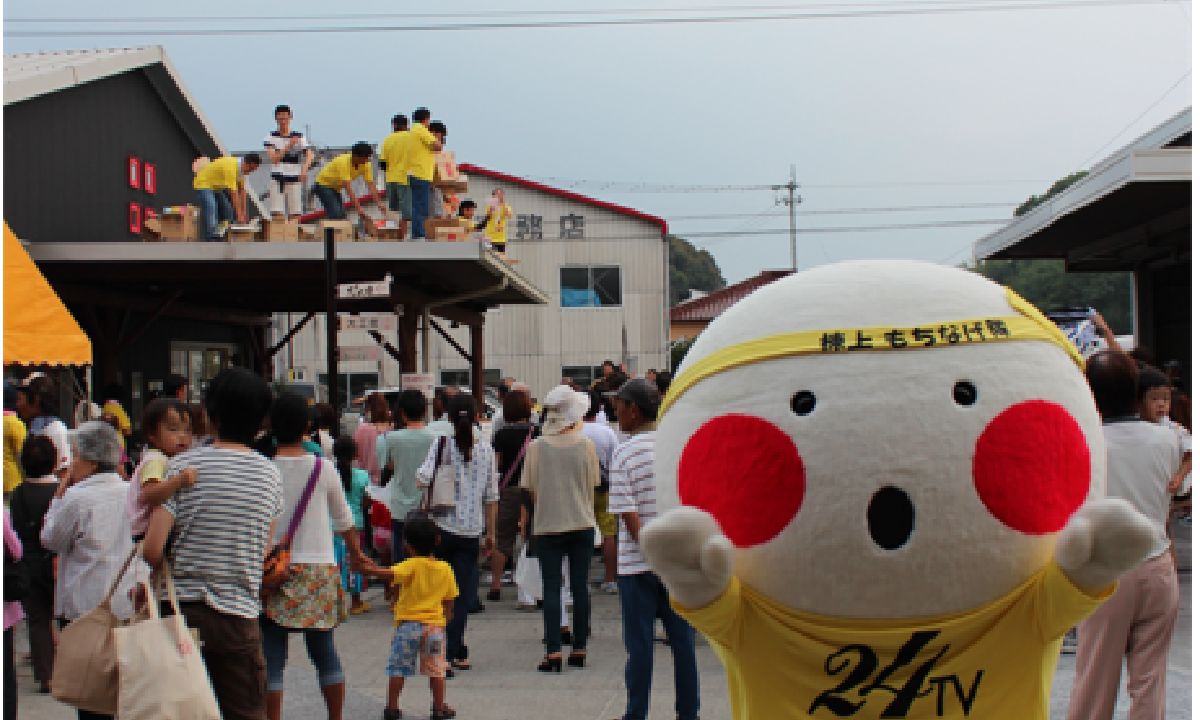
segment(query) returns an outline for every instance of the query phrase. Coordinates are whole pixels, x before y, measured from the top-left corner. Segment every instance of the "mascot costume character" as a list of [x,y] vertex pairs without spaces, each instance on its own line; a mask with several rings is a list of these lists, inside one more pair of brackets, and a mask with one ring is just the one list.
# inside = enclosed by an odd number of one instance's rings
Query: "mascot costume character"
[[1054,324],[1015,293],[972,272],[924,263],[874,260],[834,264],[799,273],[766,286],[726,311],[698,337],[663,400],[655,452],[659,516],[642,531],[643,552],[670,591],[675,608],[709,639],[726,666],[733,718],[740,720],[808,718],[971,718],[1025,720],[1044,718],[1062,635],[1107,598],[1119,576],[1145,558],[1153,542],[1155,527],[1123,500],[1105,499],[1105,456],[1100,419],[1081,369],[1082,359]]

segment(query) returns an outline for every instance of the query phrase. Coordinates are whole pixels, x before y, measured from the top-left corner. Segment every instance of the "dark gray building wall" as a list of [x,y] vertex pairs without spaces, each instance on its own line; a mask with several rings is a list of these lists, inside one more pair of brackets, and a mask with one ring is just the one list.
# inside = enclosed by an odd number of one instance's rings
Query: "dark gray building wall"
[[[166,74],[161,66],[151,66],[11,104],[4,107],[4,200],[6,220],[19,238],[40,242],[80,242],[140,240],[129,231],[129,202],[135,202],[161,210],[163,206],[193,202],[191,162],[199,155],[217,155],[216,145],[194,132],[198,122],[172,83],[163,83]],[[157,191],[154,195],[128,187],[127,164],[130,155],[157,166]],[[174,97],[164,98],[155,85]]]

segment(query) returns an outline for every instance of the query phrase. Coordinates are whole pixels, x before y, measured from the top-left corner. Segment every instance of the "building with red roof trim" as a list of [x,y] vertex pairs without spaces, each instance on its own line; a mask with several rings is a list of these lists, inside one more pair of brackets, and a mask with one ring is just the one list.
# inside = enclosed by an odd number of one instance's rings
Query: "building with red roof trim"
[[670,315],[670,336],[672,341],[696,337],[707,327],[709,323],[727,309],[756,290],[793,273],[791,270],[766,270],[750,278],[705,295],[682,302],[671,308]]

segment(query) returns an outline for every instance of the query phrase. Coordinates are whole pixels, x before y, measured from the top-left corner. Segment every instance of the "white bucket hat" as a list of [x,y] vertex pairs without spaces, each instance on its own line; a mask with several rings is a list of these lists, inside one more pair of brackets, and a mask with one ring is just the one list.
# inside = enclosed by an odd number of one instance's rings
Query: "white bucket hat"
[[542,430],[544,434],[550,435],[559,434],[582,420],[590,405],[590,397],[585,393],[577,392],[565,385],[559,385],[550,390],[545,397],[542,404],[546,411],[546,415]]

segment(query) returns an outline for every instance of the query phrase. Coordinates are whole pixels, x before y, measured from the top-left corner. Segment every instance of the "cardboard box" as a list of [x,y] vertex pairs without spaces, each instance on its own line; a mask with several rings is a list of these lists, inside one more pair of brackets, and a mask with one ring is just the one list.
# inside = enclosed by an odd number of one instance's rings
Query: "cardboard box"
[[367,217],[364,222],[363,226],[367,235],[373,240],[402,240],[400,229],[399,221],[393,219],[377,220]]
[[272,217],[271,219],[264,224],[263,233],[263,239],[267,241],[283,242],[284,241],[298,241],[300,238],[300,227],[298,221]]
[[142,230],[143,237],[145,241],[152,242],[162,241],[161,232],[162,230],[160,221],[158,217],[153,217],[144,219]]
[[433,185],[445,193],[449,193],[461,195],[468,192],[468,180],[461,176],[457,179],[453,180],[435,180]]
[[226,239],[231,242],[251,242],[256,241],[261,233],[261,228],[259,223],[257,221],[245,224],[234,224],[230,226]]
[[191,205],[165,207],[159,217],[160,236],[163,241],[195,241],[199,238],[198,217],[198,207]]
[[459,240],[465,237],[465,230],[459,220],[450,218],[431,218],[426,221],[425,228],[425,234],[428,239],[437,240]]
[[355,232],[352,221],[346,220],[329,220],[325,219],[318,222],[315,235],[315,239],[319,241],[324,241],[326,228],[333,228],[335,241],[351,241],[355,240]]
[[435,181],[450,182],[458,180],[460,176],[454,152],[449,150],[444,150],[436,153],[435,158],[434,177]]

